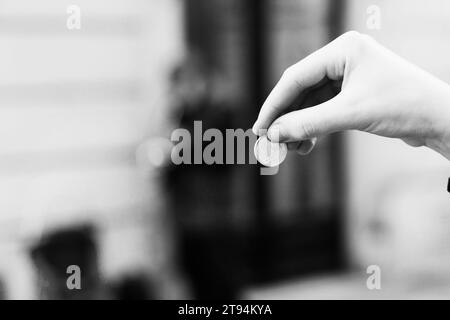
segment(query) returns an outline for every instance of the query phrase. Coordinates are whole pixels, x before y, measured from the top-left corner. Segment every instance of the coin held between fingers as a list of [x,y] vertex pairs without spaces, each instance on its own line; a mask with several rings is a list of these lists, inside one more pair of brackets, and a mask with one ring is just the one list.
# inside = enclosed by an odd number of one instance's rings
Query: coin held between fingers
[[267,167],[275,167],[280,165],[285,159],[287,155],[287,145],[284,143],[280,143],[272,142],[268,139],[266,135],[259,138],[256,142],[254,148],[254,152],[255,156],[259,163]]

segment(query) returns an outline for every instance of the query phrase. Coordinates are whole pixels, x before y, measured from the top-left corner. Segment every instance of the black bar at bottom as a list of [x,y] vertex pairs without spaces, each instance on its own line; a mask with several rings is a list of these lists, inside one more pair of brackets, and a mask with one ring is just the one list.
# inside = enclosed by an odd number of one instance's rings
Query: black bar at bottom
[[[388,311],[390,315],[403,317],[410,312],[417,316],[429,317],[430,310],[437,312],[441,306],[443,312],[448,310],[448,303],[443,301],[428,301],[424,302],[412,301],[304,301],[261,300],[248,301],[181,301],[174,300],[170,301],[4,301],[0,302],[3,313],[9,306],[16,315],[29,310],[47,312],[51,311],[47,317],[54,315],[58,319],[65,319],[69,309],[71,319],[83,316],[104,316],[109,313],[114,314],[117,318],[138,319],[190,319],[194,320],[203,319],[306,319],[313,317],[328,316],[332,314],[339,314],[357,318],[361,318],[370,313],[371,318],[383,318]],[[384,310],[383,304],[388,305],[388,310]],[[359,308],[354,305],[359,303]]]

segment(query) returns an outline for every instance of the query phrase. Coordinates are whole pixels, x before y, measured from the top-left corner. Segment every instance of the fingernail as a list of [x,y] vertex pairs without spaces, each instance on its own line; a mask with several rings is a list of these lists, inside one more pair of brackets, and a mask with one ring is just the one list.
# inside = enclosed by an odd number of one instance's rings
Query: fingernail
[[314,146],[314,142],[313,144],[311,140],[305,140],[304,142],[303,140],[299,147],[297,151],[297,153],[301,155],[305,155],[309,154],[312,150]]
[[257,122],[257,120],[252,127],[252,132],[256,135],[258,135]]
[[291,143],[287,143],[288,150],[291,151],[297,151],[299,147],[301,142],[300,143],[298,142],[289,142]]

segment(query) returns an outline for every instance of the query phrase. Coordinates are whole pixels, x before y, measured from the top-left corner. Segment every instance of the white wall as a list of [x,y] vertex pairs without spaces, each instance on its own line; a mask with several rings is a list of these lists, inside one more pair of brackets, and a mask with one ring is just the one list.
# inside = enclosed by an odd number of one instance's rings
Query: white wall
[[[402,229],[409,228],[411,221],[406,214],[401,221],[395,215],[400,215],[399,202],[405,203],[404,211],[409,212],[411,216],[421,217],[418,221],[427,222],[432,216],[433,204],[444,203],[439,210],[446,214],[450,214],[450,198],[446,191],[447,180],[450,175],[450,166],[448,160],[430,150],[424,148],[414,149],[402,142],[360,133],[352,132],[347,135],[348,145],[347,156],[348,160],[349,208],[350,251],[356,262],[363,264],[378,262],[376,253],[380,246],[394,246],[398,244],[390,236]],[[450,1],[443,0],[348,0],[347,30],[354,29],[372,36],[385,46],[446,81],[450,82],[450,24]],[[369,16],[365,10],[372,5],[378,6],[381,11],[381,30],[369,30],[366,23]],[[369,239],[370,224],[375,221],[381,222],[388,230],[382,239]],[[383,258],[392,257],[393,253],[381,254]],[[411,242],[413,237],[401,241]]]
[[[11,298],[32,298],[31,272],[26,249],[30,242],[39,239],[40,234],[59,226],[92,220],[100,229],[100,242],[104,275],[109,276],[139,266],[153,267],[161,261],[151,237],[160,235],[158,216],[162,215],[160,197],[155,182],[146,180],[135,165],[135,150],[143,139],[157,133],[164,121],[167,104],[167,80],[170,69],[183,51],[182,27],[182,2],[178,0],[46,0],[42,1],[22,0],[0,0],[0,18],[2,22],[0,33],[0,209],[0,277],[6,279]],[[81,10],[81,30],[68,30],[65,23],[69,15],[66,11],[69,5],[78,5]],[[142,252],[151,253],[144,260]],[[157,230],[148,230],[151,225]]]

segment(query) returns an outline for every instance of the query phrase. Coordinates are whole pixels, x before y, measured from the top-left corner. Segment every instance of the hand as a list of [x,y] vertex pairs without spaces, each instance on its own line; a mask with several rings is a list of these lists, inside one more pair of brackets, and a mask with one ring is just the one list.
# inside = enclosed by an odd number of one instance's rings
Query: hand
[[[450,160],[450,86],[406,61],[383,47],[370,37],[352,31],[346,33],[322,48],[287,69],[262,106],[257,120],[252,129],[256,135],[263,129],[269,129],[268,134],[269,139],[281,142],[287,142],[290,148],[296,148],[303,154],[309,153],[314,146],[316,138],[335,132],[347,130],[359,130],[387,137],[398,138],[413,146],[427,146],[442,154]],[[303,109],[287,112],[299,100]]]

